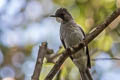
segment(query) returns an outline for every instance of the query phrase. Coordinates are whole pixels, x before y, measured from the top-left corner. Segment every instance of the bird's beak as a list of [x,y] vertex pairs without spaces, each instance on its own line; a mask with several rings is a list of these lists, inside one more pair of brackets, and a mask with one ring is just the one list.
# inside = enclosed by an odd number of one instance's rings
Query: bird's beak
[[50,15],[50,17],[58,17],[55,15]]

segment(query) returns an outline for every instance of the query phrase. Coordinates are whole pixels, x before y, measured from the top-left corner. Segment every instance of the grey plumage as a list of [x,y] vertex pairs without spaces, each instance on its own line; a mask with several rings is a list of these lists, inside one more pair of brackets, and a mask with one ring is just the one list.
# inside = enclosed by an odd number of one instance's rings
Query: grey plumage
[[[85,35],[81,27],[75,23],[72,17],[68,11],[64,8],[61,8],[56,11],[55,15],[52,15],[52,17],[56,17],[61,19],[60,34],[60,38],[65,48],[69,48],[75,46],[73,45],[78,45],[82,39],[83,40],[85,37]],[[89,71],[89,68],[91,68],[90,59],[88,48],[88,46],[85,47],[75,54],[74,54],[71,56],[70,56],[75,65],[78,67],[81,77],[81,80],[93,80]]]

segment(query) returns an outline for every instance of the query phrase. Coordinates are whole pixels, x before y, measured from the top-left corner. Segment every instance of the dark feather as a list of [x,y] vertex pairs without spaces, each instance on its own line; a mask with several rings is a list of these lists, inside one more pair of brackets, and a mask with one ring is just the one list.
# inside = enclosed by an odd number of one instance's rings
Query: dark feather
[[[88,46],[87,44],[86,49],[87,61],[87,65],[90,69],[91,68],[91,64],[89,52]],[[85,36],[86,36],[84,32],[81,28],[80,26],[79,28],[82,32],[85,38]]]
[[91,62],[90,58],[88,46],[86,46],[86,50],[87,58],[87,65],[90,69],[91,68],[91,64],[90,60]]
[[[66,47],[63,39],[61,39],[61,41],[65,49],[66,49]],[[73,60],[72,56],[70,56],[71,60]]]
[[61,39],[61,41],[65,49],[66,49],[66,47],[63,39]]

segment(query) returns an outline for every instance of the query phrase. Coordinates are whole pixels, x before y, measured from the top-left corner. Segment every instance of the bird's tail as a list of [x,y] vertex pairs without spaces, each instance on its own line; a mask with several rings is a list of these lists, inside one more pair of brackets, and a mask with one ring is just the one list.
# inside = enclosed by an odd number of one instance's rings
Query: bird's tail
[[80,71],[81,79],[82,80],[93,80],[93,79],[90,73],[89,69],[88,68],[85,72],[78,70]]

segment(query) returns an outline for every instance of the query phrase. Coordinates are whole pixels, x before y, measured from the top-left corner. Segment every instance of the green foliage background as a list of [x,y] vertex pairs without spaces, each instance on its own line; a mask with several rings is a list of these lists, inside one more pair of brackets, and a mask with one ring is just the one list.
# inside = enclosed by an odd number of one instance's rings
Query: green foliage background
[[[24,26],[23,24],[20,24],[24,30],[27,28],[30,23],[35,22],[42,22],[43,19],[48,18],[48,16],[55,13],[56,9],[63,7],[67,8],[68,10],[72,15],[75,21],[83,28],[86,33],[88,33],[92,30],[99,24],[103,22],[106,18],[108,16],[112,13],[115,9],[120,8],[120,0],[51,0],[54,6],[50,12],[51,13],[46,13],[46,14],[42,16],[42,18],[34,20],[33,21],[28,19],[28,22],[24,22]],[[89,44],[90,54],[92,59],[93,59],[104,53],[105,54],[109,55],[111,57],[119,57],[120,55],[120,17],[119,17],[113,22],[98,36]],[[33,47],[40,43],[39,42],[33,43],[24,44],[24,46],[21,46],[15,45],[11,47],[5,46],[0,40],[0,49],[4,55],[5,57],[4,63],[0,64],[0,68],[4,67],[6,65],[10,65],[14,67],[16,72],[16,74],[18,69],[13,66],[11,61],[12,55],[13,57],[16,52],[22,52],[26,55],[25,56],[29,57],[31,54]],[[58,73],[54,79],[55,80],[80,80],[80,76],[78,70],[75,66],[70,59],[67,59],[63,65],[62,65],[61,69]],[[92,67],[91,72],[95,80],[104,80],[104,73],[108,72],[108,73],[112,70],[116,69],[117,67],[119,70],[120,66],[120,61],[113,61],[110,63],[115,63],[115,66],[113,66],[112,65],[111,70],[106,71],[102,70],[99,66],[97,69],[95,66],[97,61],[92,61]],[[44,62],[40,78],[40,80],[43,80],[54,64],[55,63],[49,63],[48,64],[47,59],[45,59]],[[23,73],[21,77],[16,77],[13,79],[18,80],[24,80],[25,76]],[[26,8],[25,6],[18,14],[22,12],[24,13]],[[42,1],[44,0],[34,0],[42,4]],[[62,48],[59,52],[59,55],[64,49]],[[32,0],[26,0],[26,3],[28,3]],[[45,0],[47,1],[45,3],[47,8],[48,0]],[[3,33],[0,27],[0,35]],[[14,30],[17,27],[13,27]],[[98,70],[98,68],[99,68],[101,71]],[[29,4],[25,4],[26,6]],[[105,66],[104,63],[103,66]],[[50,38],[49,35],[48,37]],[[55,41],[50,41],[53,42]],[[0,79],[2,79],[1,77]],[[48,44],[49,46],[49,43]],[[120,74],[120,71],[119,72]],[[103,79],[102,78],[103,76]]]

